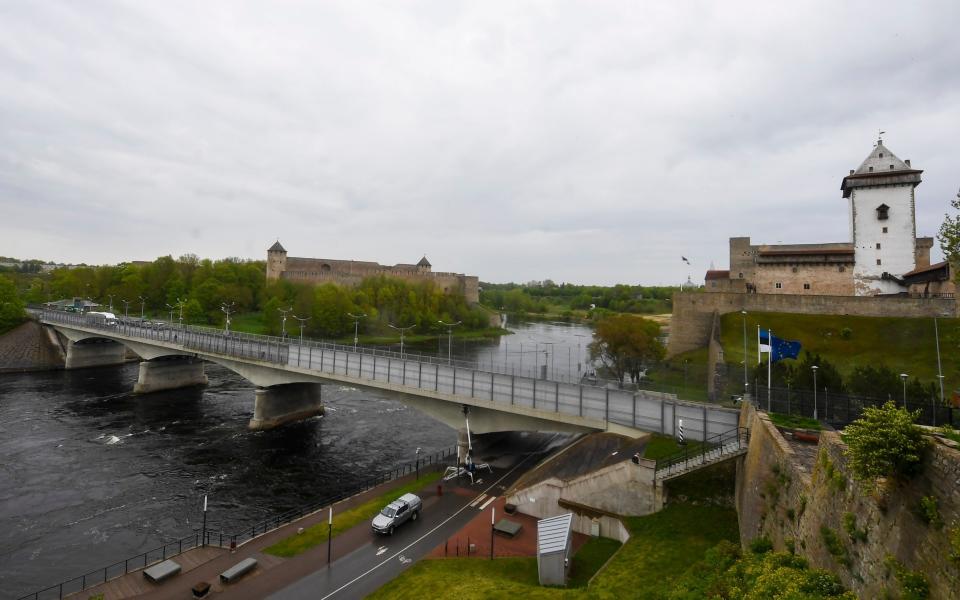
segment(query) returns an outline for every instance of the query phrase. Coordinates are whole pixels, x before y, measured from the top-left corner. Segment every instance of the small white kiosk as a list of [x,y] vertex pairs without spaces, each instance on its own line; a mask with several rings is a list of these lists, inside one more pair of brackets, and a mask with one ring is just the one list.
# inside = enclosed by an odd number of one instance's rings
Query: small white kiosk
[[569,560],[572,542],[572,525],[573,513],[568,513],[558,516],[539,520],[537,526],[537,552],[539,581],[541,585],[552,585],[565,586],[569,567]]

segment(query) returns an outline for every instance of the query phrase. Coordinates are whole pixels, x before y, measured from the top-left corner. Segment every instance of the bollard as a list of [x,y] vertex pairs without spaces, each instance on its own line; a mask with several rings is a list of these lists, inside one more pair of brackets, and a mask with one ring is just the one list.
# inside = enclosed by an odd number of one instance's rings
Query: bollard
[[438,484],[437,487],[437,495],[438,497],[442,496],[442,484]]
[[683,430],[683,419],[678,419],[678,444],[683,445],[685,444]]

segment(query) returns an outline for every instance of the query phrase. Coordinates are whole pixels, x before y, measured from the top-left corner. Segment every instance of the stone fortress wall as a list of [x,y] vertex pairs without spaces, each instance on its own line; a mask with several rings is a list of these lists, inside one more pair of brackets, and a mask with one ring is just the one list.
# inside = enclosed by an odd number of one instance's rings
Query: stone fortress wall
[[702,293],[698,292],[678,292],[673,295],[673,309],[668,350],[670,356],[709,345],[713,312],[723,314],[745,310],[749,312],[768,312],[865,316],[878,317],[911,317],[958,316],[957,302],[952,298],[924,298],[869,296],[791,295],[783,294],[748,294],[733,292]]
[[449,272],[434,272],[430,263],[424,258],[417,264],[399,264],[392,266],[387,266],[374,262],[316,258],[288,257],[284,248],[277,243],[268,251],[267,264],[267,280],[285,279],[298,282],[316,284],[331,283],[352,287],[359,285],[367,277],[386,276],[413,282],[431,281],[444,293],[450,292],[463,294],[468,303],[475,304],[479,302],[479,277]]
[[[746,547],[757,537],[768,537],[776,551],[793,551],[807,559],[812,567],[830,570],[861,598],[882,598],[886,590],[896,591],[899,587],[890,556],[908,570],[923,572],[930,584],[931,598],[960,599],[960,564],[949,559],[948,529],[960,521],[960,451],[937,442],[932,445],[921,474],[905,484],[896,484],[884,491],[869,490],[853,478],[847,466],[846,447],[837,432],[822,432],[818,445],[789,443],[767,417],[747,402],[741,413],[741,426],[751,426],[750,448],[737,467],[736,502],[742,544]],[[943,527],[927,524],[918,516],[920,500],[925,497],[935,497]],[[829,536],[835,541],[831,549],[826,541]]]

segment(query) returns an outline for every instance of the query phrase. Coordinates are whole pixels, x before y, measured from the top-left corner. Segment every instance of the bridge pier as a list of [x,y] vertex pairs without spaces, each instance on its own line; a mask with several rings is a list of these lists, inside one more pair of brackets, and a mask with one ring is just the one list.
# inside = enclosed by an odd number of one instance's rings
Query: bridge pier
[[262,388],[257,388],[256,393],[253,418],[249,421],[249,429],[254,430],[272,429],[285,423],[301,420],[324,413],[322,401],[322,385],[315,383],[294,383]]
[[126,347],[115,341],[99,340],[85,340],[81,342],[68,341],[65,363],[65,369],[77,369],[84,368],[124,364],[126,355]]
[[192,357],[164,357],[148,361],[142,361],[139,365],[139,376],[133,390],[135,394],[143,394],[166,390],[208,385],[208,378],[204,372],[203,361]]

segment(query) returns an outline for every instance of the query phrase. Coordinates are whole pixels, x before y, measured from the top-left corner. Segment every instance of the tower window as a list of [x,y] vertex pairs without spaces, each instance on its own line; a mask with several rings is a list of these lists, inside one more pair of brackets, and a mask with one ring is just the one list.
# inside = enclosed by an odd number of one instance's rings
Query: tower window
[[882,204],[876,208],[878,220],[887,220],[889,208],[886,204]]
[[878,266],[881,265],[881,259],[877,259],[876,262],[876,263]]
[[890,170],[894,170],[894,165],[892,164],[888,165],[890,166]]
[[881,243],[876,243],[876,249],[879,250],[881,249]]
[[884,156],[885,155],[881,152],[880,154],[879,152],[879,158],[883,158]]
[[792,267],[791,271],[794,273],[797,273],[798,271],[798,267]]
[[883,227],[882,229],[882,233],[888,233],[888,227]]
[[845,267],[843,266],[839,266],[838,268],[838,272],[845,272]]
[[803,286],[804,290],[810,290],[811,288],[811,284],[809,283],[804,283]]
[[744,278],[742,277],[744,277],[742,272],[739,273],[739,278],[742,279]]
[[777,289],[781,289],[782,287],[782,283],[780,282],[776,282],[775,284],[775,288]]
[[871,172],[873,172],[873,166],[869,166],[871,167],[868,167],[868,171]]

